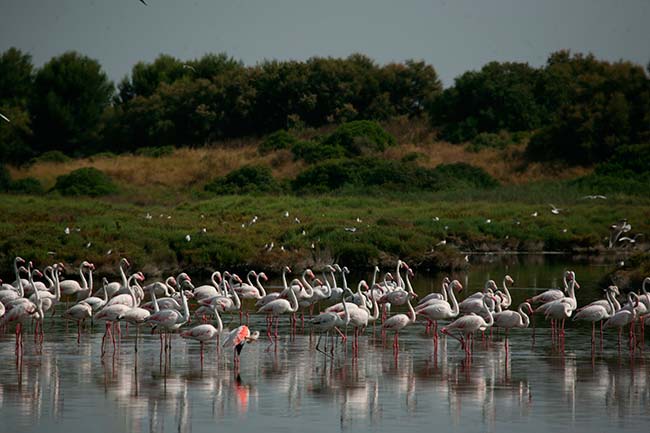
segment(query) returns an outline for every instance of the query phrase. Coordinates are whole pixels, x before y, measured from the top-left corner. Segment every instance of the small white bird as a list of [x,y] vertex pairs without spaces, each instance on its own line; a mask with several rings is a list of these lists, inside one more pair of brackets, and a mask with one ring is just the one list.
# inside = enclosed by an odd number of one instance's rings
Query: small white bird
[[192,66],[188,64],[184,64],[181,66],[185,69],[189,69],[193,71],[194,72],[196,72],[196,69]]
[[446,245],[447,241],[446,240],[442,240],[435,245],[437,246],[441,246]]
[[90,248],[92,244],[93,243],[89,242],[86,244],[86,248]]
[[206,233],[207,232],[207,228],[205,227],[202,228],[202,233]]
[[149,213],[147,213],[145,217],[148,221],[149,220],[152,219],[152,215]]
[[168,214],[167,219],[171,219],[172,218],[170,214],[169,216]]
[[597,199],[607,199],[607,197],[603,195],[586,195],[588,196],[583,196],[582,199],[588,199],[592,200]]
[[491,219],[487,219],[486,218],[485,223],[489,224],[493,221]]
[[1,113],[0,112],[0,117],[6,121],[6,122],[11,123],[10,119]]
[[204,213],[203,215],[202,213],[200,216],[201,219],[204,219],[205,217]]
[[355,227],[344,227],[345,231],[353,233],[357,231],[357,228]]
[[567,233],[568,229],[565,228],[563,229],[562,230],[563,233]]
[[433,217],[433,221],[438,222],[439,221],[439,217],[437,216],[435,217]]
[[139,0],[140,2],[146,6],[148,6],[148,4],[143,0]]
[[245,228],[246,226],[246,224],[242,223],[241,226],[241,228]]
[[312,247],[310,248],[315,249],[315,245],[312,241],[311,246]]
[[289,216],[289,211],[285,211],[284,213],[284,217],[288,218]]
[[280,247],[281,251],[283,251],[284,253],[285,249],[284,246],[282,246]]
[[301,222],[299,218],[295,217],[294,220],[294,221],[296,224],[300,224]]
[[551,213],[555,215],[559,215],[561,210],[553,205],[554,204],[548,204],[550,205],[552,209],[551,208]]
[[52,256],[56,255],[56,252],[54,251],[48,251],[47,254]]
[[112,249],[109,249],[106,254],[107,255],[111,255],[112,253]]
[[356,219],[357,224],[358,223],[362,223],[362,221],[358,216]]
[[306,231],[303,229],[301,234],[304,236],[306,235]]
[[64,233],[67,235],[71,234],[70,233],[70,229],[71,228],[67,227],[64,229]]
[[191,241],[191,237],[188,233],[185,237],[185,239],[188,243],[189,242]]
[[536,217],[538,216],[538,212],[536,211],[532,213],[531,216]]

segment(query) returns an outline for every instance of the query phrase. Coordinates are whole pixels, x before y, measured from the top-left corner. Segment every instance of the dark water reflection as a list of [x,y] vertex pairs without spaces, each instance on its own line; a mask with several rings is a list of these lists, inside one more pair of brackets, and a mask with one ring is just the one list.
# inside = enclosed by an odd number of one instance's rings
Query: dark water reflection
[[[603,348],[592,355],[588,328],[570,327],[564,353],[552,346],[547,328],[538,329],[534,343],[531,329],[512,333],[508,356],[500,336],[487,344],[477,340],[471,363],[466,360],[456,341],[442,338],[437,348],[419,325],[411,327],[402,335],[400,356],[394,358],[390,340],[385,344],[370,328],[360,342],[360,356],[356,358],[339,346],[332,360],[313,350],[317,339],[299,333],[293,340],[287,336],[286,319],[278,352],[265,352],[265,341],[245,346],[239,371],[234,370],[230,353],[217,353],[215,345],[206,346],[205,361],[201,364],[198,346],[174,337],[171,357],[160,357],[158,337],[145,334],[136,357],[131,336],[124,338],[115,356],[100,357],[101,329],[82,335],[81,345],[76,344],[76,331],[57,320],[47,323],[45,341],[41,350],[27,337],[22,363],[16,363],[13,335],[0,335],[0,431],[97,432],[133,431],[138,432],[265,431],[405,431],[546,431],[644,431],[650,420],[649,350],[631,355],[626,351],[618,352],[613,333],[608,333]],[[557,285],[563,266],[546,263],[538,266],[524,265],[509,266],[507,271],[524,287]],[[605,269],[586,265],[575,269],[584,289],[578,299],[594,299],[599,289],[595,284]],[[487,274],[501,277],[505,271],[504,264],[475,266],[468,278],[469,287],[479,286]],[[439,285],[438,276],[432,279],[417,278],[416,284],[424,292]],[[514,291],[515,303],[534,291],[526,289]],[[261,329],[263,319],[255,317],[251,327]]]

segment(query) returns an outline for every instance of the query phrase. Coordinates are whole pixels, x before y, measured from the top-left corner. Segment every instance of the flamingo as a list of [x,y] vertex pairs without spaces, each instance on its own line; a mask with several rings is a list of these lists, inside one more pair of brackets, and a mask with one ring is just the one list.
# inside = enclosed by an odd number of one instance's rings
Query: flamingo
[[64,280],[60,282],[60,289],[62,294],[68,296],[79,294],[84,294],[88,293],[89,288],[88,283],[84,274],[84,270],[87,268],[90,269],[94,269],[94,265],[87,261],[83,261],[79,268],[79,273],[81,278],[82,284],[74,280]]
[[[143,308],[138,307],[139,302],[136,298],[134,288],[129,286],[132,298],[132,307],[123,314],[120,318],[120,320],[125,320],[129,325],[129,323],[135,326],[136,330],[135,343],[135,352],[139,351],[138,350],[138,345],[137,344],[139,336],[139,332],[140,326],[144,324],[147,318],[151,315],[150,311]],[[153,292],[155,291],[155,287],[150,290]]]
[[603,320],[607,319],[613,315],[615,311],[615,308],[612,301],[614,295],[619,289],[615,286],[609,286],[606,292],[606,299],[609,309],[599,304],[591,304],[578,310],[572,321],[586,321],[592,323],[592,332],[591,343],[593,348],[595,345],[595,323],[600,321],[601,327],[601,342],[602,340],[602,332]]
[[510,275],[506,275],[502,282],[503,293],[499,290],[496,291],[496,295],[501,298],[500,300],[501,308],[505,309],[509,308],[512,302],[512,300],[507,284],[514,284],[514,281]]
[[[336,312],[328,312],[326,311],[319,314],[311,319],[311,323],[313,328],[321,333],[317,342],[316,350],[324,354],[327,354],[322,350],[320,348],[320,341],[322,337],[322,332],[329,334],[330,331],[334,329],[339,333],[344,341],[348,338],[340,331],[339,327],[346,326],[350,323],[350,316],[348,308],[348,304],[343,298],[342,303],[343,315]],[[352,296],[353,294],[348,288],[344,295]],[[332,353],[333,351],[333,343],[332,345]]]
[[[278,299],[280,295],[280,292],[273,292],[265,295],[255,303],[255,306],[259,308],[265,305],[274,300]],[[284,266],[282,272],[282,279],[284,290],[288,288],[286,277],[286,273],[292,273],[291,269],[287,266]]]
[[114,296],[120,289],[128,287],[128,280],[124,268],[130,268],[131,266],[127,258],[121,258],[119,264],[119,270],[122,281],[121,282],[113,282],[109,283],[107,287],[107,291],[109,296],[110,297]]
[[93,310],[92,306],[84,301],[80,301],[80,302],[67,309],[62,316],[64,320],[69,320],[76,321],[78,330],[77,335],[77,344],[80,344],[81,323],[87,319],[92,318]]
[[479,314],[484,310],[483,301],[485,295],[492,295],[497,289],[496,283],[492,280],[488,280],[485,284],[484,288],[482,292],[476,292],[467,298],[460,302],[459,307],[460,313],[466,314],[470,313]]
[[554,289],[550,289],[530,298],[526,299],[526,302],[528,302],[532,305],[539,304],[543,304],[557,300],[565,297],[565,292],[568,288],[567,278],[571,273],[571,271],[565,271],[563,278],[564,286],[564,290]]
[[[620,350],[621,344],[621,336],[624,326],[630,325],[630,347],[632,350],[632,325],[636,319],[637,312],[636,308],[627,309],[622,308],[607,319],[603,325],[603,329],[614,328],[618,328],[618,345]],[[631,293],[637,296],[635,303],[638,304],[639,300],[638,295]]]
[[442,282],[441,293],[432,292],[420,299],[418,306],[425,304],[431,300],[439,300],[448,301],[447,292],[447,286],[450,282],[449,278],[445,276]]
[[394,339],[393,348],[396,355],[399,351],[399,332],[407,326],[415,322],[416,318],[415,312],[411,304],[410,299],[412,295],[409,295],[406,302],[408,307],[409,313],[408,315],[404,314],[396,314],[387,319],[382,325],[382,329],[387,331],[391,330],[394,331]]
[[169,296],[175,292],[174,286],[176,286],[176,280],[174,276],[169,276],[163,281],[157,281],[144,286],[142,290],[146,293],[150,293],[152,289],[155,290],[157,296]]
[[[607,313],[610,315],[619,310],[621,306],[616,297],[620,295],[620,292],[618,287],[614,285],[610,285],[605,291],[605,299],[599,299],[577,309],[576,312],[579,312],[587,308],[594,306],[599,306],[606,309]],[[611,297],[609,296],[611,291]]]
[[[122,293],[117,295],[112,298],[107,302],[107,306],[122,304],[131,307],[136,307],[138,303],[134,294],[133,289],[131,286],[133,280],[140,281],[144,281],[145,278],[141,271],[133,274],[128,278],[127,283],[125,287],[128,293]],[[107,291],[110,283],[106,287]]]
[[222,281],[222,277],[220,271],[216,271],[211,274],[210,281],[213,283],[211,284],[199,286],[194,289],[194,298],[198,301],[215,297],[222,295],[222,294],[219,288]]
[[24,259],[19,256],[16,256],[13,261],[13,265],[15,277],[15,281],[12,284],[2,283],[0,292],[8,290],[13,291],[20,289],[22,285],[28,285],[28,280],[20,278],[20,266],[26,263]]
[[[565,319],[571,316],[572,311],[577,310],[577,302],[575,294],[575,289],[580,287],[575,278],[575,273],[572,271],[568,271],[567,276],[569,280],[568,291],[570,295],[544,304],[535,309],[535,313],[543,313],[548,320],[550,316],[551,320],[552,335],[557,326],[556,321],[560,319],[563,321],[560,326],[559,335],[563,337],[564,335],[564,329]],[[567,304],[570,308],[570,311],[566,308]]]
[[204,343],[217,338],[217,345],[221,334],[223,331],[223,324],[217,308],[212,308],[213,312],[216,319],[217,325],[216,329],[212,324],[202,324],[187,330],[182,331],[180,335],[182,338],[195,340],[200,342],[201,356],[201,362],[203,359]]
[[239,366],[239,357],[245,343],[250,343],[257,340],[259,336],[259,331],[251,332],[247,325],[242,325],[230,332],[228,336],[224,342],[223,347],[230,347],[234,348],[233,363],[234,361],[235,366]]
[[[258,313],[270,314],[270,324],[272,328],[273,317],[276,317],[276,327],[274,335],[275,339],[275,343],[277,346],[279,319],[280,314],[295,313],[299,307],[297,298],[294,290],[290,287],[282,292],[284,293],[288,292],[290,300],[283,299],[279,298],[268,303],[259,308]],[[271,332],[270,327],[267,330],[267,335],[273,344],[273,339],[271,339]],[[293,280],[296,281],[300,280]]]
[[175,309],[161,309],[145,319],[145,323],[152,323],[156,327],[161,327],[167,334],[166,338],[168,339],[167,344],[164,346],[167,348],[171,347],[171,337],[170,333],[178,329],[190,319],[189,310],[183,286],[186,285],[192,289],[194,289],[190,281],[189,277],[183,278],[178,277],[176,278],[180,286],[181,299],[182,303],[183,311],[182,313]]
[[517,311],[507,310],[499,312],[493,313],[494,327],[505,329],[505,336],[504,345],[507,352],[508,348],[508,340],[509,330],[513,328],[527,328],[530,323],[530,317],[523,311],[524,307],[528,309],[528,314],[533,314],[532,306],[527,302],[519,304]]
[[[458,340],[468,356],[471,356],[471,348],[470,339],[473,334],[479,330],[483,331],[492,326],[494,322],[494,320],[491,309],[488,307],[487,300],[490,299],[496,302],[496,300],[493,295],[485,294],[482,300],[483,308],[487,313],[487,320],[477,314],[470,314],[459,318],[442,328],[442,333]],[[458,331],[463,336],[459,337],[453,335],[452,331]]]
[[102,280],[102,288],[101,290],[103,294],[102,298],[95,296],[90,296],[82,301],[83,302],[91,307],[93,313],[98,311],[105,306],[108,300],[107,289],[109,283],[105,276]]
[[417,314],[423,316],[429,321],[434,323],[434,339],[436,342],[438,338],[437,327],[437,321],[442,320],[450,320],[456,318],[459,313],[459,305],[454,294],[454,289],[461,291],[463,287],[461,283],[457,280],[452,280],[445,288],[447,292],[447,297],[451,302],[451,306],[448,302],[440,300],[435,301],[435,299],[431,299],[428,305],[418,310],[417,309]]

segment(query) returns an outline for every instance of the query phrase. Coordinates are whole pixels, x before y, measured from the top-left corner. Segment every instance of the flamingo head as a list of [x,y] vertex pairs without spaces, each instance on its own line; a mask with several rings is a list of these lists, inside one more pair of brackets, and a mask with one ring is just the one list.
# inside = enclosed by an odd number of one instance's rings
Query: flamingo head
[[443,279],[442,283],[445,284],[449,284],[451,281],[449,277],[447,276],[446,275]]
[[341,272],[342,272],[342,270],[339,264],[334,264],[333,267],[334,267],[336,271]]
[[139,281],[144,281],[145,279],[145,277],[143,273],[141,272],[137,272],[135,278]]
[[292,273],[292,271],[290,267],[289,266],[285,266],[283,269],[283,271],[288,273]]
[[246,338],[246,342],[249,343],[257,341],[259,339],[260,333],[259,331],[254,331],[247,337]]
[[107,278],[105,276],[104,278],[103,276],[102,281],[103,286],[107,286],[109,283]]
[[336,269],[331,265],[327,265],[326,268],[328,271],[332,272],[336,272]]
[[409,275],[413,277],[414,275],[414,271],[410,268],[408,268],[407,271]]
[[176,279],[172,277],[168,279],[168,284],[171,286],[175,287],[177,284]]
[[394,277],[393,276],[389,271],[386,275],[386,280],[389,281],[394,281]]
[[122,258],[120,261],[125,267],[130,268],[131,266],[131,265],[127,258]]
[[366,281],[364,280],[362,280],[359,284],[361,288],[365,289],[366,291],[367,289],[368,291],[369,287]]
[[310,269],[308,269],[306,273],[306,274],[309,278],[314,279],[315,277],[315,276],[312,270]]
[[314,281],[314,284],[317,286],[323,286],[323,282],[318,278],[317,277]]
[[374,269],[375,272],[380,272],[380,268],[377,266],[375,266]]
[[258,276],[265,281],[268,281],[268,279],[267,275],[263,272],[261,272]]
[[15,261],[16,265],[20,264],[24,264],[26,263],[25,259],[21,258],[23,257],[17,256],[15,259]]
[[241,284],[242,282],[241,278],[236,274],[232,274],[232,277],[233,281],[234,281]]
[[37,269],[34,269],[32,273],[32,275],[38,278],[42,277],[43,275],[41,271]]
[[453,280],[450,284],[452,284],[456,290],[456,291],[460,293],[463,289],[463,287],[461,283],[457,280]]
[[514,280],[513,279],[510,275],[506,275],[505,277],[505,281],[510,284],[514,284]]

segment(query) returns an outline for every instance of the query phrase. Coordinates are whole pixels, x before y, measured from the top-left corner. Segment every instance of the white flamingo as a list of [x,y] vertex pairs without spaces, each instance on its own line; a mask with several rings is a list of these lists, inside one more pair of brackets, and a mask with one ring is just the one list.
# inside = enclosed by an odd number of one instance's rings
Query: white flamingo
[[[485,294],[482,300],[483,308],[486,312],[488,318],[486,321],[482,316],[473,313],[459,318],[442,328],[441,332],[454,338],[461,342],[462,347],[469,357],[471,354],[471,338],[476,331],[484,331],[493,325],[494,319],[491,310],[488,305],[487,300],[490,299],[496,302],[496,300],[493,295]],[[461,335],[461,337],[453,336],[453,331],[458,331]]]
[[403,314],[396,314],[387,319],[382,325],[382,329],[388,331],[394,331],[394,338],[393,347],[396,354],[399,352],[399,332],[407,326],[415,322],[416,318],[416,314],[410,301],[410,295],[407,299],[406,303],[409,311],[409,315]]
[[612,298],[619,289],[615,286],[609,286],[606,292],[606,299],[609,309],[600,304],[591,304],[578,310],[572,320],[575,321],[586,321],[592,323],[592,335],[591,339],[592,347],[595,346],[595,323],[600,321],[601,342],[602,340],[603,321],[609,318],[615,311],[615,306],[613,305]]
[[434,324],[434,338],[437,342],[438,337],[437,328],[437,322],[440,320],[451,320],[457,317],[459,313],[459,305],[454,294],[454,290],[462,291],[462,285],[458,280],[454,280],[445,285],[446,296],[452,304],[442,300],[430,299],[429,304],[420,309],[417,310],[417,314],[422,316]]

